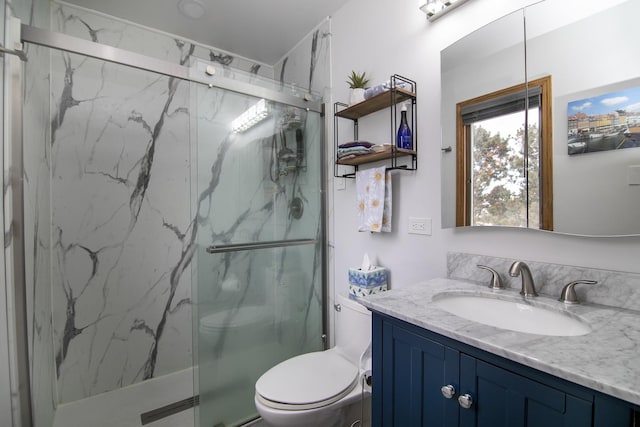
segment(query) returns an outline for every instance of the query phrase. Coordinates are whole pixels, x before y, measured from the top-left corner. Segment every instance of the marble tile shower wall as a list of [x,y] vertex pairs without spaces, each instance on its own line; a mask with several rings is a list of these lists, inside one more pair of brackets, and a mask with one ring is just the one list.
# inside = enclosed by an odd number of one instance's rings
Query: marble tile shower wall
[[329,67],[330,63],[330,50],[331,22],[328,18],[320,24],[316,28],[279,62],[274,65],[274,78],[282,82],[296,83],[298,90],[304,92],[315,92],[325,96],[331,87]]
[[[586,285],[575,287],[580,301],[634,310],[640,310],[640,274],[629,273],[576,266],[571,266],[524,260],[530,268],[538,293],[558,298],[564,285],[576,280],[594,280],[599,283],[592,285]],[[499,272],[505,286],[519,290],[521,286],[521,277],[511,277],[508,272],[511,265],[516,259],[451,252],[447,256],[447,278],[466,280],[488,285],[491,277],[487,271],[477,268],[478,264],[489,266]]]
[[107,15],[97,13],[62,2],[53,2],[51,14],[51,30],[76,37],[101,43],[163,60],[177,63],[184,59],[186,52],[191,57],[206,60],[224,67],[227,74],[232,74],[236,70],[269,78],[274,78],[273,68],[208,46],[198,44],[144,27],[129,23]]
[[[57,376],[57,402],[70,402],[191,366],[191,264],[196,250],[194,212],[190,208],[189,193],[192,161],[188,139],[191,103],[188,83],[57,51],[51,51],[51,90],[50,157],[51,181],[52,288],[54,359],[53,365]],[[226,73],[233,74],[233,67],[272,78],[274,72],[266,67],[123,22],[60,3],[52,3],[52,30],[183,64],[197,57],[224,65]],[[218,151],[210,163],[199,168],[208,180],[233,169]],[[220,112],[221,101],[196,114],[212,119]],[[328,65],[317,60],[314,69],[328,70]],[[233,233],[223,228],[216,230],[233,238]],[[314,74],[307,68],[293,74]],[[320,133],[320,125],[313,132]]]
[[189,195],[188,86],[177,80],[65,53],[53,52],[51,83],[53,120],[51,134],[52,214],[53,255],[52,276],[54,336],[59,402],[68,402],[191,366],[190,276],[188,267],[193,249]]
[[[53,52],[51,82],[52,104],[51,139],[53,258],[52,276],[55,359],[58,381],[58,401],[69,402],[188,367],[191,363],[190,263],[194,248],[189,195],[189,88],[186,82],[60,52]],[[188,62],[195,49],[193,45],[81,10],[58,4],[52,14],[53,30],[184,64]]]

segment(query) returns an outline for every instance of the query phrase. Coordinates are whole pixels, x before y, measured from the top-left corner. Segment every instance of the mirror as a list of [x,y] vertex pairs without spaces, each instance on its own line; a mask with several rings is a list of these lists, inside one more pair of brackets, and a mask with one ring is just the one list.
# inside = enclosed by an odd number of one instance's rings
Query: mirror
[[456,207],[460,204],[466,204],[464,195],[457,191],[457,160],[461,160],[457,155],[456,135],[457,127],[457,104],[496,91],[523,83],[523,78],[525,71],[523,17],[523,11],[517,11],[479,29],[470,35],[460,40],[441,52],[441,94],[442,162],[441,166],[442,224],[444,228],[456,226]]
[[[456,226],[456,104],[505,88],[529,81],[545,76],[552,76],[553,144],[553,231],[568,234],[603,236],[640,234],[640,148],[615,149],[625,136],[640,141],[640,129],[633,124],[640,121],[640,101],[623,95],[640,86],[640,49],[636,41],[634,16],[640,16],[640,3],[634,0],[601,2],[589,0],[576,9],[561,1],[544,1],[515,12],[489,24],[441,51],[442,100],[441,105],[442,147],[442,223],[444,228]],[[569,138],[577,131],[574,124],[569,125],[571,115],[575,117],[577,100],[582,107],[594,107],[603,101],[610,103],[605,113],[597,109],[578,111],[593,122],[587,130],[593,139],[606,134],[600,130],[617,133],[618,137],[611,136],[612,147],[579,154],[569,154]],[[526,17],[526,62],[524,31]]]

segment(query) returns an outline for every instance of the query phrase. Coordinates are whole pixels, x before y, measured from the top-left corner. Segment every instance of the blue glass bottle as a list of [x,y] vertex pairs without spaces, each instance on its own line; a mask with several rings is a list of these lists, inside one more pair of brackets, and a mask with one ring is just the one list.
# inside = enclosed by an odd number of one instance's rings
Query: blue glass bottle
[[397,133],[397,137],[396,144],[398,148],[407,149],[412,150],[412,133],[407,120],[407,107],[403,104],[401,112],[401,118],[399,127]]

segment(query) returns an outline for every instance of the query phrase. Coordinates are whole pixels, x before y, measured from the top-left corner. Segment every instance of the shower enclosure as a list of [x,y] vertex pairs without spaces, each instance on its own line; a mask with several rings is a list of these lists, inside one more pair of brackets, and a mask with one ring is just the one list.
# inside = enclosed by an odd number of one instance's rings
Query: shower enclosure
[[[265,102],[265,99],[193,83],[192,98],[196,105],[193,126],[197,164],[196,188],[197,270],[193,275],[198,300],[196,318],[198,378],[200,393],[200,426],[237,425],[257,416],[253,403],[254,383],[263,372],[283,360],[299,354],[322,349],[323,320],[323,233],[321,185],[323,164],[321,143],[323,123],[319,113],[284,103]],[[229,123],[240,125],[243,116],[251,126],[252,121],[262,120],[249,128],[237,132],[229,131]],[[202,63],[194,69],[207,69]]]
[[[14,405],[14,425],[83,425],[70,409],[61,422],[61,410],[79,402],[87,409],[102,395],[168,378],[167,383],[193,373],[193,390],[165,400],[167,405],[184,400],[197,404],[194,426],[239,426],[257,417],[253,403],[254,383],[263,372],[287,357],[324,348],[327,328],[323,183],[325,170],[324,123],[320,98],[308,91],[247,72],[237,71],[197,56],[192,45],[171,40],[179,58],[174,63],[143,55],[145,45],[126,50],[107,45],[113,42],[92,27],[90,22],[62,6],[50,12],[62,33],[8,20],[6,47],[22,41],[22,50],[5,54],[9,119],[5,142],[5,256],[9,291],[12,373],[12,388],[18,397]],[[138,409],[143,421],[152,422],[168,410],[146,406]],[[109,408],[111,426],[117,424],[122,407]]]

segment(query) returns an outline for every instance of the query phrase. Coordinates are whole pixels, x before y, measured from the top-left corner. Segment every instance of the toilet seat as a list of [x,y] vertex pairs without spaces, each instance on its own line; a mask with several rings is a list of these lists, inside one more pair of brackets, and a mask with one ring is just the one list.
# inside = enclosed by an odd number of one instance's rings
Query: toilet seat
[[358,381],[358,370],[356,366],[334,350],[323,351],[304,354],[287,360],[271,368],[256,381],[256,398],[264,405],[275,409],[294,410],[314,409],[331,404],[341,399],[352,391]]

